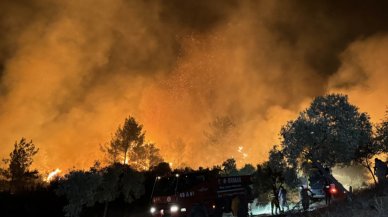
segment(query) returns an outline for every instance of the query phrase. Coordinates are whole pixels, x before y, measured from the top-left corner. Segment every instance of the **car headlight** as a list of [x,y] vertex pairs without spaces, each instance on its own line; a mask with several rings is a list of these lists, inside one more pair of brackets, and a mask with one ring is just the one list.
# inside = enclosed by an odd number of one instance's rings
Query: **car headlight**
[[151,207],[150,210],[151,215],[152,214],[156,212],[156,208],[155,207]]
[[186,208],[181,208],[180,211],[182,212],[186,212]]
[[176,205],[172,205],[170,208],[170,211],[173,212],[177,212],[179,209],[180,208]]

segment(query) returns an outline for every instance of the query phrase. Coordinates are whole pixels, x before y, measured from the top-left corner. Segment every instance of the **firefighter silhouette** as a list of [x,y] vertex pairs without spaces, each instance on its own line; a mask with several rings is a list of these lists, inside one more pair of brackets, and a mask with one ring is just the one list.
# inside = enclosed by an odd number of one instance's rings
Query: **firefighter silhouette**
[[375,158],[375,162],[374,173],[376,175],[379,184],[386,182],[386,178],[388,170],[387,165],[387,163],[380,160],[381,159]]
[[284,211],[286,207],[288,211],[289,209],[289,207],[287,201],[287,193],[286,189],[282,186],[279,187],[278,196],[279,203],[281,210],[279,211],[284,212]]
[[323,187],[323,191],[325,195],[325,204],[328,205],[331,203],[331,199],[332,195],[330,189],[330,185],[328,181],[326,180],[325,179],[325,183]]
[[304,211],[307,211],[309,209],[310,201],[309,195],[308,192],[310,192],[313,196],[314,194],[311,190],[306,187],[306,189],[302,184],[300,194],[302,206]]
[[273,185],[272,188],[273,188],[272,190],[272,194],[270,194],[271,208],[271,213],[272,215],[277,214],[279,214],[280,210],[279,200],[278,195],[278,190],[277,190],[275,185]]

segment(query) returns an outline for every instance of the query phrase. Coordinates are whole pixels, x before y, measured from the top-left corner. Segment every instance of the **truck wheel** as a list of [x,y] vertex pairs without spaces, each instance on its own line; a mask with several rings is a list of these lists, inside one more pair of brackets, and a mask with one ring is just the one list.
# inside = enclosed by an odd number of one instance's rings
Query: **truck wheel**
[[194,209],[190,216],[191,217],[206,217],[205,213],[202,209],[198,207],[199,208]]
[[202,212],[197,212],[193,213],[192,217],[205,217],[204,213]]

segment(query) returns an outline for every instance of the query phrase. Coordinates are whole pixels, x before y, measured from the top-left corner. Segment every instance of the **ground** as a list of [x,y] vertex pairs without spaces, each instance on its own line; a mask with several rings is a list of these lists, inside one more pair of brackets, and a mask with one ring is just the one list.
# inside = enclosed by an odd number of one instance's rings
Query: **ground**
[[[384,217],[388,216],[388,185],[384,185],[386,186],[373,187],[363,190],[359,192],[355,192],[353,197],[351,201],[345,199],[341,200],[334,201],[331,205],[327,207],[322,204],[317,204],[316,209],[312,208],[309,212],[304,212],[288,213],[278,216],[295,217],[300,217],[304,216],[313,217]],[[270,216],[270,208],[269,213],[257,215],[255,216]]]

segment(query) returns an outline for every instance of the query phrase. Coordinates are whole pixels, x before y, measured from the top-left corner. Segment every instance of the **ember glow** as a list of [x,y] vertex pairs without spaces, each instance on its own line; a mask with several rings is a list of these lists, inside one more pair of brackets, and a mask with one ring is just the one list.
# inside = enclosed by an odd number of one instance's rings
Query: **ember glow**
[[244,159],[248,157],[248,154],[244,152],[243,148],[244,150],[244,147],[243,146],[239,146],[238,149],[238,151],[242,157],[242,159]]
[[34,162],[39,170],[47,171],[55,166],[65,169],[74,168],[89,168],[95,160],[102,160],[99,144],[105,144],[125,118],[132,114],[146,131],[146,140],[154,141],[164,158],[175,166],[213,166],[233,156],[237,162],[258,163],[266,159],[269,149],[278,142],[278,135],[281,125],[294,118],[316,96],[331,92],[340,92],[349,95],[350,101],[372,116],[373,122],[382,118],[388,102],[388,77],[385,72],[388,67],[388,3],[384,1],[293,1],[268,0],[258,1],[230,0],[145,1],[105,0],[62,1],[48,0],[5,0],[0,2],[0,29],[2,33],[0,43],[0,139],[1,143],[0,156],[8,156],[14,142],[22,137],[32,140],[41,149]]

